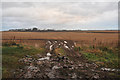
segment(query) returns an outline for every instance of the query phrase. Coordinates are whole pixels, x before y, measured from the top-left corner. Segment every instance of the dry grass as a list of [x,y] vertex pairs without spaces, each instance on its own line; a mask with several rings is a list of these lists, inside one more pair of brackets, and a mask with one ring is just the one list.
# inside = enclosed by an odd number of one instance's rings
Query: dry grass
[[[98,46],[96,45],[111,46],[116,46],[118,43],[118,33],[88,33],[72,32],[3,32],[2,34],[2,38],[5,39],[14,39],[14,35],[15,37],[15,39],[58,39],[71,40],[76,41],[78,47],[79,46],[85,46],[89,45],[87,46],[93,45]],[[32,41],[32,43],[36,42],[37,41]],[[105,32],[110,32],[111,31],[107,31]],[[29,44],[29,43],[30,42],[26,43]],[[5,41],[4,39],[3,42]],[[102,31],[104,32],[106,31]]]

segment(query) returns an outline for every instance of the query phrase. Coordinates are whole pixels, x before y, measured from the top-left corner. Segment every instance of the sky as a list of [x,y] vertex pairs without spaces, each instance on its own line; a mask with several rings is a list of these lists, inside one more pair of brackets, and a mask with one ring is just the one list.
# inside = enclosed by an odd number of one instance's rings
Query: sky
[[117,30],[118,28],[118,3],[116,2],[2,2],[2,30],[16,29],[27,28],[31,28],[36,27],[40,29],[45,29],[66,30]]

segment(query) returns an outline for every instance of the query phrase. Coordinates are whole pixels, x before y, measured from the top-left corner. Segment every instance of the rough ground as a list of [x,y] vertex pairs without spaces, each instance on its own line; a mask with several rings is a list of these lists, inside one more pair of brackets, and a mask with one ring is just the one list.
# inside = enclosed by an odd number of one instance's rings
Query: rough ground
[[[55,78],[56,79],[60,78],[65,79],[70,79],[75,78],[79,80],[80,79],[88,78],[91,79],[96,79],[111,78],[115,78],[115,76],[111,76],[108,74],[117,74],[118,70],[114,69],[104,68],[99,67],[98,65],[92,62],[90,62],[86,59],[85,59],[83,55],[75,51],[74,48],[76,44],[75,42],[66,40],[49,40],[45,42],[47,43],[46,44],[45,49],[46,47],[46,53],[43,55],[39,54],[35,56],[39,57],[37,59],[32,57],[28,55],[21,59],[19,61],[27,65],[23,68],[16,70],[15,76],[13,77],[18,78],[38,78],[51,79]],[[61,53],[56,54],[55,50],[57,49],[60,48],[64,50],[66,54],[62,55],[61,54]]]

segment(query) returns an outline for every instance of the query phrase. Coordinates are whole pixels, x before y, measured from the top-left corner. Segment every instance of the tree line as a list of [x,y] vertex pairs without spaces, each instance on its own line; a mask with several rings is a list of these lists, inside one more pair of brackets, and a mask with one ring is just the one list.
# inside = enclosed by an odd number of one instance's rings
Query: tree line
[[10,29],[9,31],[22,32],[57,32],[70,31],[81,31],[79,30],[57,30],[51,29],[41,30],[37,28],[34,28],[30,29]]

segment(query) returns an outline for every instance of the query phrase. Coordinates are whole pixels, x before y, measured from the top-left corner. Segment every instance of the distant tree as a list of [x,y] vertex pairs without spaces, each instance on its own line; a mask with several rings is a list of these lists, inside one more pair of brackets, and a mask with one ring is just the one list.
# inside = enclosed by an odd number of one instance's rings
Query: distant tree
[[28,29],[28,31],[31,31],[31,29]]
[[38,29],[37,28],[33,28],[33,31],[37,31]]

